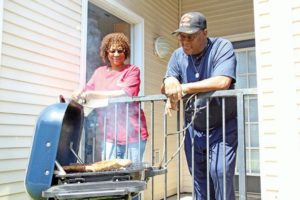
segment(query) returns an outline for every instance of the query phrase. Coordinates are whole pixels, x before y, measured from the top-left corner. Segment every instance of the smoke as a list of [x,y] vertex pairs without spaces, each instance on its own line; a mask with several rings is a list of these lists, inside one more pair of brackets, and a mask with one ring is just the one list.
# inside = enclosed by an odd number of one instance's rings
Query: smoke
[[87,30],[88,28],[87,35],[87,51],[86,66],[87,64],[86,71],[86,80],[89,80],[96,68],[101,65],[101,60],[99,56],[99,47],[101,42],[102,34],[98,26],[98,22],[96,19],[89,17],[88,20],[88,25]]

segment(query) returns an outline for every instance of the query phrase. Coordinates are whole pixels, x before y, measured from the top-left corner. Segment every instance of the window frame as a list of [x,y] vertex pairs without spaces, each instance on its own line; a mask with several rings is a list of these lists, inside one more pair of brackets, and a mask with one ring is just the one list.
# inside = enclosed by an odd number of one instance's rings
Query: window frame
[[[251,127],[250,128],[251,124],[255,124],[259,125],[258,121],[256,122],[252,122],[249,120],[247,121],[245,121],[245,128],[247,128],[248,132],[248,134],[244,136],[247,137],[248,142],[246,145],[246,152],[247,156],[246,157],[247,161],[246,162],[248,167],[247,168],[247,176],[255,176],[260,177],[260,168],[258,174],[257,172],[253,172],[252,158],[251,154],[252,152],[252,150],[256,150],[260,151],[260,147],[252,147],[251,144],[251,135],[250,131]],[[234,45],[235,47],[234,51],[238,53],[239,52],[247,52],[247,55],[249,51],[256,51],[255,44],[255,42],[253,42],[254,38],[251,42],[251,40],[249,40],[241,45]],[[247,111],[248,116],[244,116],[248,119],[250,119],[250,114],[249,110],[250,110],[249,100],[254,99],[257,101],[257,96],[249,96],[245,101],[248,105],[248,113]],[[245,73],[247,77],[247,88],[249,88],[249,75],[248,68],[246,73]],[[249,47],[245,47],[245,44],[252,45],[255,45],[253,46]],[[235,44],[238,44],[239,42],[240,41],[236,41]],[[247,63],[249,62],[248,57],[248,55],[247,58]],[[236,78],[240,77],[239,76],[237,73]],[[236,174],[238,174],[238,172],[236,169]],[[256,75],[257,77],[257,73],[255,73]]]

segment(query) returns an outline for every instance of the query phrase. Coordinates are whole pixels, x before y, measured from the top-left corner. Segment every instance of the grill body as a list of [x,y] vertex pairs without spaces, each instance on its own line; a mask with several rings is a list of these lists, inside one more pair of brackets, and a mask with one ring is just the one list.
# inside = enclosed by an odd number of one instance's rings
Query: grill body
[[77,162],[76,158],[69,148],[69,144],[72,144],[74,151],[78,153],[80,139],[81,137],[82,127],[84,116],[82,106],[73,101],[69,103],[59,103],[48,106],[40,114],[36,124],[35,134],[34,135],[31,152],[25,180],[25,186],[28,193],[33,199],[40,199],[43,191],[49,188],[52,184],[56,159],[61,165],[66,165]]
[[126,169],[102,172],[66,173],[61,166],[76,164],[79,159],[78,154],[80,143],[84,119],[84,114],[83,107],[74,101],[67,102],[63,102],[51,105],[45,108],[41,113],[37,120],[35,132],[25,180],[25,187],[28,194],[34,199],[47,199],[51,198],[58,199],[81,199],[97,197],[108,199],[131,199],[131,195],[136,195],[146,188],[146,182],[149,177],[167,173],[167,168],[160,169],[152,167],[147,163],[138,163],[133,164]]

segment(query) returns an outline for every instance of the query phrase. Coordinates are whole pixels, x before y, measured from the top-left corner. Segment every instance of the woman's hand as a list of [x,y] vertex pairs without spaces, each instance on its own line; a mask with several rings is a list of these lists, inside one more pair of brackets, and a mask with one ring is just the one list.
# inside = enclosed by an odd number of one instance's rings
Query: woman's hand
[[78,102],[81,98],[81,96],[83,92],[83,90],[82,89],[78,89],[74,91],[71,96],[72,99]]
[[77,89],[79,90],[75,90],[72,94],[72,99],[81,104],[85,103],[91,99],[95,97],[93,97],[93,92],[91,91],[85,91],[81,89]]

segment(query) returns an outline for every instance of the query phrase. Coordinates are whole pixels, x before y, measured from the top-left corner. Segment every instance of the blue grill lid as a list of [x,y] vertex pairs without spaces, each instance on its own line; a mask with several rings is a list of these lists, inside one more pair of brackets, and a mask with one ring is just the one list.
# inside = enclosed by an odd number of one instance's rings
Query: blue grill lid
[[59,103],[48,106],[42,111],[37,121],[30,157],[25,180],[25,187],[30,196],[34,199],[41,199],[42,192],[50,187],[51,187],[55,164],[55,159],[62,165],[67,165],[77,162],[76,156],[70,151],[70,146],[72,143],[73,150],[78,153],[84,118],[83,109],[81,105],[73,101],[66,103]]

